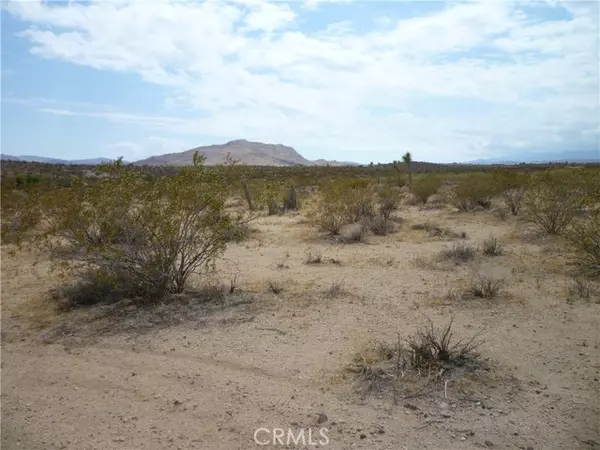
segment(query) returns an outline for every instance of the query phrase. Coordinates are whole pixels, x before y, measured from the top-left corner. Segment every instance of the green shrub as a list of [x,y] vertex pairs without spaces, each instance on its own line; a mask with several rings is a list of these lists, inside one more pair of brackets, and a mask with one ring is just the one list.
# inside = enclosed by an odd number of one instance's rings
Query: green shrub
[[157,178],[150,182],[140,171],[117,162],[99,168],[107,175],[92,185],[87,185],[82,177],[76,177],[69,188],[49,190],[40,200],[38,205],[44,218],[43,232],[39,233],[34,243],[50,250],[52,259],[67,275],[78,276],[82,270],[95,272],[97,279],[112,285],[114,290],[135,293],[143,302],[163,298],[169,294],[182,292],[190,275],[205,273],[224,250],[232,230],[239,220],[225,213],[224,207],[228,192],[223,169],[205,169],[202,158],[196,155],[192,166],[180,168],[176,174]]
[[461,179],[455,187],[451,195],[451,203],[461,211],[471,211],[478,208],[489,209],[491,206],[491,198],[498,193],[498,188],[490,174],[476,173]]
[[583,273],[591,277],[600,278],[600,211],[596,210],[580,221],[573,224],[566,236],[573,245],[576,251],[575,260]]
[[547,234],[559,234],[565,231],[579,213],[586,200],[586,194],[585,190],[578,181],[569,176],[559,177],[557,173],[545,172],[532,177],[524,202],[526,209],[526,220],[534,224]]
[[339,234],[343,226],[364,221],[372,218],[376,216],[377,199],[373,186],[366,180],[356,180],[331,182],[323,187],[320,194],[320,198],[317,207],[317,221],[322,230],[328,231],[334,234]]
[[441,186],[441,180],[437,177],[433,175],[424,175],[414,180],[412,187],[411,192],[416,200],[420,203],[423,204],[427,203],[428,199],[435,194],[436,194]]

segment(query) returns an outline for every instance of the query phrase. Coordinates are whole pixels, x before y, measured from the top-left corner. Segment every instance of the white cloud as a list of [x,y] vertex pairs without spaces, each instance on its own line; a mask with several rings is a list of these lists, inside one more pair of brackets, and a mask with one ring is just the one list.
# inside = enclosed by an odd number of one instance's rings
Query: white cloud
[[[103,69],[137,74],[147,82],[170,88],[169,106],[183,103],[203,114],[185,119],[102,111],[83,111],[58,107],[48,113],[80,115],[156,128],[189,135],[228,136],[291,144],[310,158],[327,157],[365,161],[378,154],[380,160],[393,160],[402,149],[411,149],[417,159],[457,160],[483,156],[500,148],[523,147],[542,148],[567,135],[593,141],[599,134],[598,4],[560,3],[570,13],[562,20],[545,21],[531,15],[528,2],[494,1],[440,4],[440,9],[417,17],[401,18],[403,2],[393,3],[399,15],[383,24],[377,14],[365,20],[380,27],[361,33],[352,23],[335,20],[319,31],[309,32],[302,28],[302,8],[296,14],[290,4],[260,0],[209,0],[202,2],[109,2],[98,0],[86,5],[76,2],[67,7],[32,1],[7,4],[9,12],[32,24],[22,33],[37,56]],[[301,5],[314,8],[322,1],[310,0]]]

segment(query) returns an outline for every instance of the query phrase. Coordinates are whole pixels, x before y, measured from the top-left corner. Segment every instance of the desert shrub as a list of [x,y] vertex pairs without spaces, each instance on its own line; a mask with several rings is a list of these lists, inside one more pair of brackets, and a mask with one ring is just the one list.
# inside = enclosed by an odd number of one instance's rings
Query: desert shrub
[[568,177],[562,178],[550,172],[546,172],[532,177],[531,183],[525,196],[524,203],[526,210],[525,218],[547,234],[560,234],[569,226],[578,214],[586,199],[586,194],[584,189]]
[[501,193],[503,201],[506,207],[514,216],[518,215],[521,208],[525,193],[526,187],[529,181],[529,177],[528,173],[509,171],[499,171],[494,173],[494,180],[497,192]]
[[306,263],[304,264],[321,264],[323,261],[322,255],[319,251],[315,252],[308,250],[306,254],[304,262]]
[[467,243],[456,243],[452,245],[452,246],[441,251],[440,255],[442,259],[451,260],[457,264],[469,261],[475,257],[476,251],[474,247]]
[[452,318],[446,326],[437,329],[430,320],[428,327],[421,328],[413,335],[404,340],[399,337],[397,341],[392,343],[379,341],[357,354],[348,368],[356,377],[363,394],[374,392],[381,394],[390,391],[394,394],[394,401],[397,402],[397,392],[417,389],[416,392],[407,392],[411,395],[422,393],[429,385],[447,377],[459,377],[463,374],[485,367],[485,361],[477,351],[481,343],[478,339],[480,332],[465,340],[459,340],[454,337]]
[[225,233],[225,238],[226,242],[234,242],[239,243],[247,240],[251,238],[252,234],[252,229],[249,224],[243,221],[238,221],[237,223],[233,223],[227,230]]
[[568,287],[568,291],[571,296],[578,298],[586,299],[590,299],[595,292],[594,286],[589,282],[585,280],[579,279],[574,279]]
[[2,186],[1,195],[0,236],[2,244],[14,243],[18,245],[28,238],[30,233],[34,230],[41,220],[41,211],[38,206],[40,192],[36,186],[28,186],[18,190]]
[[340,238],[341,242],[348,243],[355,243],[364,242],[366,238],[368,230],[366,223],[352,223],[344,226],[340,231]]
[[387,218],[381,216],[377,216],[367,222],[367,227],[376,235],[385,236],[394,231],[394,223]]
[[282,292],[283,292],[284,288],[283,284],[279,281],[273,280],[269,280],[267,284],[268,288],[269,291],[277,295],[278,294]]
[[435,194],[436,194],[441,186],[441,180],[437,177],[433,175],[423,175],[415,180],[412,185],[411,192],[414,197],[419,203],[423,204],[427,203],[428,199]]
[[328,231],[334,234],[339,234],[344,226],[350,224],[360,222],[366,219],[372,219],[376,214],[376,197],[375,192],[371,184],[366,180],[359,179],[357,180],[330,182],[322,188],[320,198],[317,207],[317,221],[322,230]]
[[504,251],[504,247],[498,240],[495,236],[491,236],[485,240],[482,244],[482,251],[484,255],[489,256],[497,256],[502,255]]
[[491,206],[491,199],[496,194],[498,189],[493,179],[490,175],[476,173],[470,174],[459,181],[450,196],[451,203],[461,211],[471,211],[477,208],[489,209]]
[[44,220],[43,232],[38,234],[35,244],[47,249],[56,265],[67,275],[77,276],[83,270],[96,272],[97,278],[112,285],[115,290],[134,294],[144,302],[162,298],[169,294],[182,292],[189,277],[193,274],[201,274],[210,268],[224,250],[231,231],[239,220],[224,212],[224,207],[228,192],[222,168],[208,169],[203,165],[203,159],[196,155],[192,166],[180,168],[176,174],[157,178],[150,182],[140,171],[117,162],[99,168],[107,175],[91,185],[87,185],[82,177],[75,177],[70,187],[47,192],[40,200],[39,204]]
[[475,279],[471,281],[466,293],[472,297],[483,298],[487,299],[496,297],[498,295],[505,283],[505,279],[498,279],[488,276],[478,275]]
[[291,186],[286,192],[283,197],[283,209],[286,211],[298,211],[299,207],[296,190],[294,186]]
[[378,190],[379,208],[378,212],[380,217],[386,220],[390,218],[393,212],[395,212],[400,207],[401,201],[403,197],[403,193],[399,189],[389,188],[381,188]]
[[596,278],[600,277],[600,211],[597,210],[591,213],[586,217],[579,221],[575,222],[566,235],[567,238],[572,244],[576,250],[575,261],[578,265],[582,273]]

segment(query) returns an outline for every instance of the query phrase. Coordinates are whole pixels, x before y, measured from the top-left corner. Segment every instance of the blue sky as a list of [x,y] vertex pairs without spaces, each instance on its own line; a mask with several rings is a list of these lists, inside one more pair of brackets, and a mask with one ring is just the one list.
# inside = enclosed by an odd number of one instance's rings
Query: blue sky
[[409,149],[417,160],[446,162],[585,150],[600,154],[599,57],[599,10],[597,2],[488,0],[466,2],[313,0],[286,2],[261,0],[153,1],[108,0],[69,2],[28,0],[4,2],[2,13],[2,153],[17,155],[30,154],[69,159],[124,156],[127,161],[240,138],[294,146],[305,158],[389,162]]

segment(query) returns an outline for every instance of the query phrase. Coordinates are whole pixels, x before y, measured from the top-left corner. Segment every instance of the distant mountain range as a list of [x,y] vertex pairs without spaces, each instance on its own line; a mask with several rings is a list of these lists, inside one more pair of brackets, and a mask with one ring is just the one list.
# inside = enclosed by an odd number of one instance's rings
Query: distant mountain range
[[[197,151],[205,156],[207,165],[215,165],[225,162],[227,155],[242,164],[264,166],[356,166],[361,164],[343,161],[330,161],[322,159],[312,161],[305,158],[293,148],[282,144],[268,144],[243,140],[235,140],[223,144],[197,147],[186,151],[155,156],[133,162],[136,165],[165,166],[177,166],[191,164],[194,153]],[[465,164],[488,165],[495,164],[514,165],[522,163],[528,164],[558,162],[585,163],[600,163],[600,151],[593,149],[589,150],[555,153],[529,153],[516,157],[481,159],[469,161]],[[15,156],[0,154],[1,160],[28,161],[53,164],[88,165],[95,165],[113,161],[109,158],[97,158],[73,160],[68,160],[31,155]]]
[[243,140],[235,140],[223,144],[197,147],[183,152],[154,156],[135,162],[136,165],[182,165],[191,164],[193,156],[196,151],[205,156],[207,165],[216,165],[225,162],[227,155],[242,164],[262,166],[296,166],[329,165],[342,166],[359,164],[348,162],[328,161],[324,160],[310,161],[298,153],[294,148],[280,144],[268,144]]
[[[133,162],[136,165],[165,166],[176,166],[192,164],[193,155],[197,151],[205,156],[207,165],[215,165],[223,163],[228,156],[242,164],[264,166],[306,166],[323,165],[339,166],[360,165],[352,162],[329,161],[321,159],[314,161],[310,161],[298,153],[294,148],[280,144],[266,144],[258,142],[252,142],[245,140],[235,140],[223,144],[198,147],[183,152],[160,155]],[[1,154],[0,160],[27,161],[55,164],[77,164],[94,165],[112,161],[108,158],[98,158],[78,160],[68,160],[30,155],[16,156]]]
[[113,161],[113,159],[100,157],[101,158],[97,158],[74,160],[67,160],[56,158],[44,157],[33,155],[27,155],[15,156],[3,154],[0,154],[0,159],[10,161],[23,161],[44,163],[53,164],[78,165],[96,165]]
[[596,149],[587,150],[552,153],[537,153],[525,154],[519,158],[509,157],[506,159],[499,158],[479,159],[467,162],[473,164],[483,165],[492,164],[515,165],[522,163],[538,164],[564,162],[577,163],[600,163],[600,150]]

